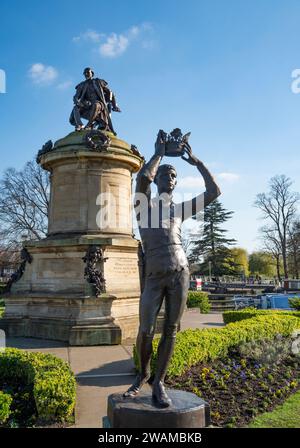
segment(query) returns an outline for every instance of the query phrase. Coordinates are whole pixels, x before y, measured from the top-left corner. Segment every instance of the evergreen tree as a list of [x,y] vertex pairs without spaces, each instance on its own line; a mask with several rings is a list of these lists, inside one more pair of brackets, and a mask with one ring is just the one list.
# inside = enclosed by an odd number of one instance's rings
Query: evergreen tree
[[[226,210],[222,205],[218,199],[217,199],[205,208],[204,217],[204,222],[202,236],[200,239],[193,242],[193,246],[190,252],[189,259],[191,263],[196,263],[200,265],[199,269],[199,273],[206,275],[208,275],[210,270],[208,265],[211,265],[211,272],[213,276],[230,275],[237,271],[229,246],[235,244],[236,240],[234,239],[226,238],[226,230],[220,226],[229,219],[230,219],[234,212]],[[199,261],[203,259],[203,262]]]

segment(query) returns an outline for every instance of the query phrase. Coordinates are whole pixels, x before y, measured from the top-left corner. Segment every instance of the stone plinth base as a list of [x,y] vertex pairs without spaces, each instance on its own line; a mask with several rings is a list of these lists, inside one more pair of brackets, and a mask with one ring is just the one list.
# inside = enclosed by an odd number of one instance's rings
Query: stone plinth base
[[110,428],[199,428],[208,426],[210,423],[210,412],[208,404],[194,394],[188,392],[177,390],[168,390],[168,394],[172,401],[172,407],[161,409],[155,407],[152,402],[151,392],[141,392],[139,396],[132,398],[128,397],[124,398],[122,394],[113,394],[108,397],[107,415]]
[[29,318],[5,318],[1,319],[0,328],[4,330],[7,337],[29,337],[53,340],[67,342],[72,346],[112,345],[121,343],[122,339],[122,333],[121,328],[112,322],[108,323],[88,325],[78,325],[58,319],[36,318],[37,319]]
[[[138,328],[138,312],[140,292],[137,253],[137,242],[131,238],[103,238],[94,236],[83,236],[78,237],[59,239],[47,239],[27,244],[26,248],[32,257],[32,262],[27,264],[24,274],[19,281],[12,286],[11,293],[5,297],[5,313],[0,322],[0,328],[6,331],[7,336],[18,336],[51,339],[67,342],[71,345],[103,345],[118,344],[127,339],[135,339]],[[84,275],[86,265],[83,259],[91,245],[103,248],[105,260],[97,264],[97,269],[102,272],[106,281],[106,291],[96,297],[92,287]]]
[[[135,339],[138,327],[138,297],[119,300],[115,297],[107,296],[99,298],[88,297],[74,298],[70,299],[67,295],[60,297],[51,296],[45,297],[33,297],[29,295],[24,297],[17,296],[6,298],[6,311],[4,316],[0,321],[0,329],[4,330],[7,336],[15,337],[33,337],[67,342],[71,345],[83,346],[88,345],[109,345],[118,344],[127,339]],[[127,313],[123,311],[124,301],[127,306]],[[113,313],[119,317],[112,317]]]
[[50,172],[51,192],[50,196],[48,236],[42,240],[24,242],[23,260],[9,294],[5,299],[5,313],[0,322],[0,326],[9,336],[25,336],[65,341],[72,345],[88,345],[117,344],[128,338],[135,338],[138,328],[138,313],[140,290],[138,255],[138,241],[132,237],[131,200],[132,174],[139,170],[143,161],[136,148],[110,133],[85,131],[73,132],[44,149],[38,156],[38,161],[42,167]]

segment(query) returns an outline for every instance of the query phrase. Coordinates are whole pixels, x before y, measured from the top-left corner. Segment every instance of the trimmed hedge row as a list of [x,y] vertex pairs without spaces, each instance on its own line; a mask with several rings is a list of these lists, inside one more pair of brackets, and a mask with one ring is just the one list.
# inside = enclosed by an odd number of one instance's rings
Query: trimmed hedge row
[[255,308],[244,308],[246,309],[235,311],[227,311],[223,312],[223,320],[225,324],[236,322],[254,317],[261,316],[279,315],[300,317],[300,312],[294,311],[280,311],[269,309],[271,310],[259,310]]
[[46,421],[53,420],[63,421],[68,420],[74,410],[76,397],[76,382],[73,373],[66,362],[50,354],[45,354],[37,352],[34,353],[12,348],[8,348],[0,353],[0,380],[7,383],[20,381],[24,383],[33,385],[33,391],[38,417]]
[[288,299],[290,307],[295,310],[300,311],[300,297],[293,297]]
[[[277,314],[257,316],[255,319],[247,319],[239,322],[231,323],[222,329],[189,329],[178,333],[175,348],[168,370],[168,376],[171,377],[181,374],[192,366],[200,362],[208,360],[213,360],[227,355],[229,349],[242,343],[255,340],[270,340],[279,334],[284,336],[291,335],[294,330],[300,329],[300,317],[281,315]],[[157,350],[159,339],[153,340],[153,353],[151,365],[152,373],[155,369],[157,360]],[[135,365],[138,366],[136,350],[134,352]]]
[[9,417],[10,413],[10,407],[12,402],[12,398],[10,394],[5,393],[1,391],[0,392],[0,424],[4,424]]
[[201,314],[206,314],[210,311],[211,307],[211,306],[208,299],[208,295],[206,292],[198,291],[190,291],[188,292],[187,303],[187,307],[190,308],[198,307],[200,310]]

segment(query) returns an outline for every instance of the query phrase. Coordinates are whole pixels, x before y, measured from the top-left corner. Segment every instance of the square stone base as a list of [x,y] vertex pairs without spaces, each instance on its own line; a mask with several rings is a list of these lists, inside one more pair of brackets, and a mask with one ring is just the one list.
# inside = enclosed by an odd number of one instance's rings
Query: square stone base
[[[27,297],[11,296],[6,299],[5,315],[0,321],[0,329],[4,330],[7,336],[18,336],[57,340],[67,342],[71,345],[108,345],[119,344],[124,340],[136,338],[138,327],[138,307],[139,297],[133,298],[124,298],[120,300],[108,296],[100,298],[83,297],[79,298],[61,297],[52,295],[47,297]],[[127,315],[123,310],[127,304]]]
[[[122,340],[137,338],[140,291],[137,249],[137,242],[131,238],[105,238],[89,236],[81,236],[61,239],[47,239],[37,242],[32,242],[25,246],[32,258],[32,262],[26,264],[25,271],[21,278],[12,285],[10,294],[5,297],[5,313],[0,322],[0,327],[6,331],[8,336],[23,336],[57,340],[67,342],[71,345],[101,345],[120,344]],[[97,264],[96,269],[103,274],[106,281],[106,291],[97,296],[92,284],[86,280],[84,258],[90,245],[102,248],[105,259]]]
[[74,325],[63,322],[60,320],[54,320],[38,318],[39,319],[21,318],[3,318],[0,322],[0,328],[4,330],[7,337],[29,337],[54,340],[66,342],[72,346],[112,345],[121,343],[122,337],[122,329],[113,323],[100,325]]

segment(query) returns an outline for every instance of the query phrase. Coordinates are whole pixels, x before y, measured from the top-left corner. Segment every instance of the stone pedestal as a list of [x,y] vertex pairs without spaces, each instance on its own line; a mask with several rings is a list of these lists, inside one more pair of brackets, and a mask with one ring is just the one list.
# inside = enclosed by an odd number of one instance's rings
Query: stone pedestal
[[[0,325],[10,336],[25,336],[54,339],[68,342],[73,345],[119,344],[122,340],[136,337],[138,325],[138,308],[140,293],[138,261],[138,243],[132,236],[132,204],[131,195],[132,173],[137,172],[141,166],[143,160],[130,145],[109,133],[104,133],[109,139],[109,145],[96,147],[97,135],[90,146],[87,138],[88,131],[73,132],[63,139],[57,141],[52,149],[41,156],[40,161],[42,167],[51,173],[50,213],[49,220],[48,237],[40,241],[25,243],[25,247],[32,258],[32,263],[27,263],[23,276],[12,286],[10,294],[6,298],[6,310]],[[90,247],[102,248],[103,258],[95,266],[98,275],[105,279],[105,289],[97,296],[95,289],[85,272],[87,265],[84,259]]]
[[200,428],[209,426],[210,422],[210,410],[208,404],[194,394],[183,391],[170,389],[167,392],[172,401],[172,405],[168,408],[160,409],[153,406],[151,392],[147,391],[141,391],[137,397],[132,398],[128,397],[124,398],[122,394],[113,394],[108,396],[107,418],[107,426],[114,428]]

